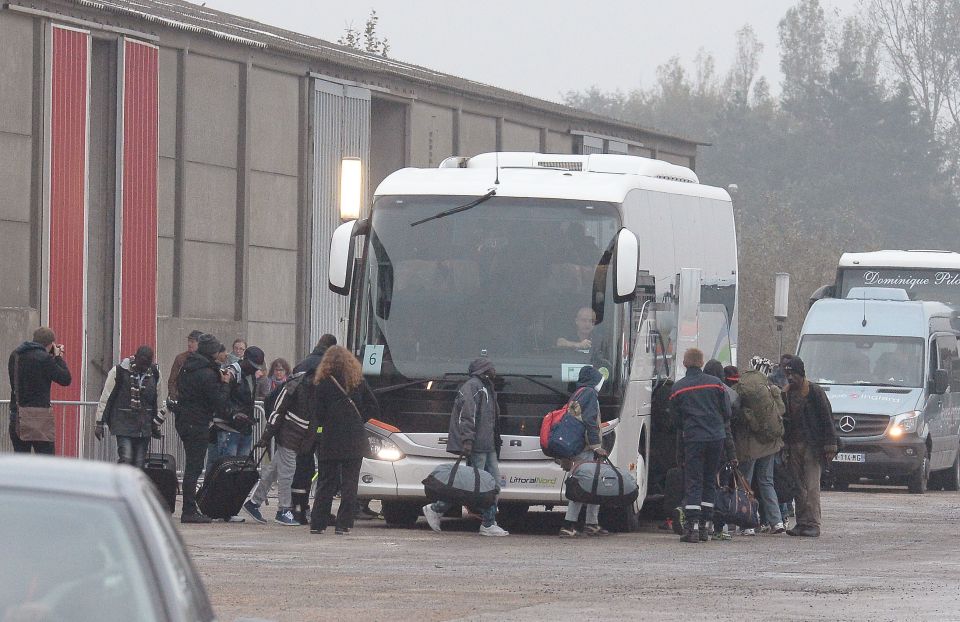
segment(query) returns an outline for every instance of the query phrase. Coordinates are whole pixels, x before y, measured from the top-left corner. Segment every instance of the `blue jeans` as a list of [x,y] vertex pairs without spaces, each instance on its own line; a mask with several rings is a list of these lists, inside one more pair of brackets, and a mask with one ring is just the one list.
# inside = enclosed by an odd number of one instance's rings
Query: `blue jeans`
[[118,464],[129,464],[141,469],[144,465],[148,448],[150,443],[150,437],[142,437],[116,436],[118,459]]
[[[488,452],[482,452],[472,453],[468,459],[468,463],[472,466],[491,474],[496,482],[500,481],[498,461],[497,455],[495,451]],[[496,524],[496,518],[497,506],[495,502],[493,505],[486,509],[481,514],[483,527],[489,527]],[[440,514],[443,514],[451,508],[451,504],[443,501],[437,501],[431,507]]]
[[222,430],[217,430],[217,443],[210,443],[208,447],[206,465],[206,471],[209,471],[216,460],[221,457],[230,456],[245,456],[249,454],[252,447],[252,434],[244,434]]
[[[600,505],[594,504],[586,504],[581,502],[569,501],[565,517],[565,521],[572,523],[576,523],[579,519],[580,512],[584,507],[586,508],[585,521],[585,525],[597,525]],[[572,460],[575,464],[594,460],[594,454],[592,450],[586,449]]]
[[749,484],[752,480],[755,471],[757,480],[755,492],[760,504],[760,512],[766,524],[773,526],[784,521],[783,520],[774,485],[774,461],[776,453],[753,460],[744,462],[739,465],[741,473]]

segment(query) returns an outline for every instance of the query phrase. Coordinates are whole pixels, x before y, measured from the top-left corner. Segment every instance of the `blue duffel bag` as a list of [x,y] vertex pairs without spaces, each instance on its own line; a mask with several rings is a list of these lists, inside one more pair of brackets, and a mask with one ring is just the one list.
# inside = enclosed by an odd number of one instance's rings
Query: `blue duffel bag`
[[427,498],[432,502],[442,501],[457,505],[464,505],[477,510],[482,511],[494,505],[500,488],[491,474],[468,464],[464,464],[462,455],[452,464],[446,463],[437,467],[422,481]]
[[623,472],[606,459],[602,461],[592,461],[576,463],[565,481],[565,497],[571,501],[608,506],[625,506],[633,503],[638,498],[639,490],[636,480],[630,473]]

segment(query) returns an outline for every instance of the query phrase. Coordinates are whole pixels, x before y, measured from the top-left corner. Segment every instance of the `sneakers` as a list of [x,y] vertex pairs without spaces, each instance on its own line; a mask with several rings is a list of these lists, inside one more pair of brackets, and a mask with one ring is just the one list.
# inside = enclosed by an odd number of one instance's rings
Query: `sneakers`
[[440,524],[441,514],[437,512],[432,508],[432,504],[423,505],[422,511],[431,529],[436,532],[440,532],[441,528]]
[[580,535],[574,526],[562,526],[559,532],[559,537],[564,538],[574,538]]
[[335,531],[335,535],[349,535],[352,529],[348,528],[336,528]]
[[583,531],[584,535],[597,537],[598,536],[606,536],[610,535],[610,532],[598,525],[589,525],[589,524],[584,527]]
[[243,504],[242,509],[257,522],[263,524],[267,522],[260,511],[259,506],[250,500],[248,500]]
[[243,517],[237,516],[232,516],[227,519],[223,522],[232,523],[245,523],[245,519]]
[[301,524],[294,518],[292,510],[285,508],[281,508],[277,513],[274,519],[276,523],[287,526],[298,526]]
[[710,541],[711,537],[711,533],[713,530],[713,525],[712,521],[700,521],[698,525],[699,531],[699,542],[706,542]]
[[207,524],[212,522],[211,518],[203,514],[197,510],[190,512],[182,513],[181,518],[181,524]]
[[691,521],[689,521],[684,525],[683,534],[680,538],[681,542],[690,543],[700,543],[698,525]]
[[741,535],[746,536],[756,536],[756,530],[752,528],[748,529],[744,529],[741,531]]
[[718,541],[730,541],[734,538],[728,531],[722,530],[713,533],[712,539]]
[[479,530],[479,535],[483,536],[498,537],[508,536],[509,532],[503,529],[499,526],[496,523],[488,527],[481,526]]
[[780,534],[785,532],[786,528],[783,522],[779,522],[771,528],[771,533],[776,534]]
[[820,529],[814,526],[798,525],[791,529],[786,531],[787,534],[791,536],[810,537],[820,537]]
[[316,527],[311,526],[310,531],[310,533],[316,535],[323,534],[325,530],[324,528]]

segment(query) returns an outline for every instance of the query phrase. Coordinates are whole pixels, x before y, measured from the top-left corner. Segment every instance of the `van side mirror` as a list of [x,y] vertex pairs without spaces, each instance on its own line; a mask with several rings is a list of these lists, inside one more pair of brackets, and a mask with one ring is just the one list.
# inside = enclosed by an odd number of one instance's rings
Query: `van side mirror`
[[811,294],[808,300],[808,310],[816,302],[822,299],[835,297],[835,285],[825,285],[820,287]]
[[941,395],[947,392],[949,384],[949,375],[946,369],[939,369],[934,372],[930,382],[931,386],[930,390],[932,394]]
[[341,295],[349,295],[354,261],[354,237],[359,221],[353,220],[344,223],[337,227],[332,236],[329,255],[328,277],[330,290]]
[[615,264],[615,282],[614,303],[626,302],[633,299],[636,292],[638,277],[639,255],[639,243],[635,233],[623,227],[618,233],[617,238]]

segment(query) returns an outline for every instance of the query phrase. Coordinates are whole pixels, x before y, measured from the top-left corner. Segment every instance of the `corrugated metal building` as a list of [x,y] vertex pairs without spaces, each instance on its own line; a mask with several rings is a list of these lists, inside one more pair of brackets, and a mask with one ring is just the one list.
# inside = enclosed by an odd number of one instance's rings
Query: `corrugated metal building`
[[[694,168],[698,143],[405,63],[385,59],[178,0],[12,0],[0,8],[0,282],[0,347],[7,353],[39,324],[51,324],[67,347],[69,363],[78,381],[56,394],[61,399],[96,398],[107,370],[120,352],[128,355],[139,343],[156,343],[164,374],[192,328],[213,332],[227,343],[242,335],[272,356],[300,357],[321,332],[345,332],[339,321],[342,300],[326,291],[327,240],[339,221],[337,207],[339,164],[343,156],[359,156],[365,164],[368,193],[389,173],[405,166],[435,166],[447,156],[507,150],[571,153],[617,152],[651,156]],[[5,373],[0,388],[8,396]]]

